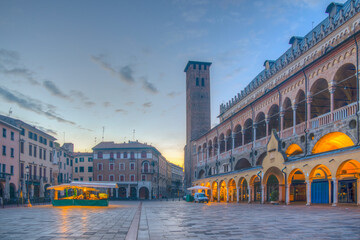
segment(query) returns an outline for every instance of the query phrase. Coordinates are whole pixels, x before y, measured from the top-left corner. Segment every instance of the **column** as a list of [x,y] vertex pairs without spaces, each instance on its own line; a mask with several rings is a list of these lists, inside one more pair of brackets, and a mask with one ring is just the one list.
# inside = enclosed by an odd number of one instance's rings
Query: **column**
[[4,199],[10,199],[10,178],[9,176],[5,176],[5,186],[4,195]]
[[337,206],[338,200],[338,180],[337,178],[333,178],[333,202],[332,206]]
[[333,196],[333,192],[331,186],[331,184],[332,180],[330,179],[328,179],[328,183],[329,187],[328,185],[329,189],[329,204],[333,203],[331,201],[331,197]]
[[240,189],[241,188],[237,187],[237,203],[239,203],[239,199]]
[[265,188],[264,184],[261,184],[261,204],[264,204],[265,202]]
[[266,117],[265,119],[266,127],[266,137],[268,137],[269,133],[269,123],[270,119]]
[[293,109],[293,135],[296,135],[296,116],[297,104],[294,104]]
[[306,180],[306,185],[307,195],[306,193],[307,199],[307,204],[305,205],[310,206],[311,204],[311,182],[313,181],[309,180]]
[[330,107],[331,117],[331,121],[335,120],[333,119],[334,103],[334,93],[336,88],[335,83],[335,82],[333,79],[331,82],[331,87],[329,88],[330,96]]
[[[307,102],[307,129],[311,129],[311,123],[310,125],[311,115],[311,107],[312,97],[308,97]],[[308,92],[308,96],[312,93]]]
[[279,133],[280,137],[281,139],[282,137],[283,130],[284,120],[284,111],[280,111],[280,130],[279,128],[280,134]]
[[217,199],[217,201],[220,202],[220,188],[221,190],[219,183],[218,185],[218,189],[217,196],[218,194]]
[[214,201],[213,190],[212,188],[210,191],[210,201],[213,202]]
[[241,130],[242,138],[242,143],[241,141],[242,145],[241,143],[242,147],[245,143],[244,142],[244,132],[245,131]]
[[217,154],[219,160],[220,150],[220,141],[218,137],[217,142],[218,147],[217,150]]
[[240,202],[241,201],[245,200],[244,199],[244,189],[242,184],[240,188],[241,190]]
[[256,136],[256,132],[257,124],[253,124],[253,148],[255,149]]
[[291,184],[287,183],[289,184],[286,184],[285,194],[286,194],[285,199],[286,203],[285,201],[286,205],[289,205],[290,203],[290,194]]
[[229,202],[229,188],[227,185],[226,190],[226,202]]
[[252,195],[252,190],[251,185],[248,185],[248,196],[249,194],[248,199],[248,203],[252,203],[251,202],[253,196]]
[[29,196],[33,198],[34,196],[34,186],[32,183],[30,186],[30,195],[32,196]]
[[358,178],[357,181],[357,192],[356,190],[357,194],[357,205],[360,205],[360,178]]
[[126,189],[126,197],[129,198],[130,194],[130,184],[128,184],[128,187]]
[[231,134],[232,138],[232,149],[234,149],[235,141],[235,134],[233,133]]

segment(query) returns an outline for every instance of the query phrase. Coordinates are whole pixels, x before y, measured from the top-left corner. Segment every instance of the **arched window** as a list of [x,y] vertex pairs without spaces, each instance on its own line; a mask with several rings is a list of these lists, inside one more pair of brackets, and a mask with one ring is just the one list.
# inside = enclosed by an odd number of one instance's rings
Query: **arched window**
[[232,134],[231,130],[228,130],[226,134],[226,151],[228,151],[232,149]]
[[97,158],[103,158],[103,153],[102,152],[98,152],[97,156],[99,157]]
[[268,113],[269,123],[268,132],[269,130],[268,134],[271,135],[272,128],[273,129],[275,129],[278,133],[279,129],[279,122],[280,124],[279,117],[279,106],[277,104],[273,104],[275,105],[272,105]]
[[293,127],[293,111],[291,101],[289,98],[286,98],[283,105],[284,116],[283,119],[283,129],[287,129],[288,128]]
[[220,153],[223,153],[225,150],[225,141],[224,134],[222,133],[219,138],[220,144]]
[[244,134],[244,145],[252,142],[253,140],[253,123],[252,119],[247,119],[244,125],[244,130],[243,128]]
[[328,82],[324,79],[318,79],[312,86],[310,91],[312,100],[311,103],[311,118],[315,118],[326,113],[330,112],[330,93],[328,87]]
[[235,147],[234,145],[235,148],[241,146],[242,144],[242,130],[240,125],[237,125],[235,128],[234,132],[235,136],[234,143]]
[[262,112],[260,112],[256,117],[256,140],[260,139],[266,136],[266,129],[265,114]]
[[147,162],[143,162],[143,166],[142,167],[143,173],[149,173],[149,162],[145,161]]
[[301,124],[299,123],[305,122],[305,113],[306,103],[305,94],[303,90],[299,90],[299,93],[298,91],[295,101],[296,99],[296,124]]
[[146,154],[147,155],[145,151],[142,151],[141,154],[141,158],[146,158]]

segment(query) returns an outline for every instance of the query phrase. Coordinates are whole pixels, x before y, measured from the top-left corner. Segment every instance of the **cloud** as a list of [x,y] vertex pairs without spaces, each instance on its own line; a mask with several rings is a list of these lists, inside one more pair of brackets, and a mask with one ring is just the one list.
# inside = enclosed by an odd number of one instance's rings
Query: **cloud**
[[105,70],[109,72],[116,77],[122,81],[128,84],[131,84],[135,82],[135,80],[133,76],[134,72],[132,68],[128,65],[121,67],[120,70],[117,70],[112,67],[109,63],[105,61],[105,55],[103,54],[101,54],[97,56],[91,56],[91,59]]
[[4,49],[0,49],[0,73],[9,76],[21,77],[28,80],[31,84],[35,85],[39,85],[40,84],[34,77],[35,73],[32,71],[23,66],[20,66],[20,58],[19,54],[15,51],[8,50]]
[[128,106],[133,106],[134,104],[134,102],[132,101],[128,101],[130,102],[126,102],[125,105]]
[[78,90],[71,90],[70,93],[70,97],[73,97],[71,98],[77,99],[82,102],[85,106],[90,107],[95,106],[96,104],[95,102],[91,101],[90,100],[84,93]]
[[105,102],[103,102],[103,106],[106,108],[112,105],[111,104],[111,103],[107,101]]
[[148,108],[152,107],[152,102],[147,102],[142,105],[144,108]]
[[63,98],[68,99],[68,95],[64,94],[55,84],[54,82],[47,80],[43,82],[43,84],[46,90],[47,89],[52,95],[57,96]]
[[55,106],[48,104],[44,104],[38,100],[31,98],[20,93],[15,91],[12,91],[2,87],[0,87],[0,96],[7,102],[16,104],[21,108],[31,111],[62,123],[66,123],[72,125],[76,125],[75,122],[67,120],[61,117],[55,112],[56,108]]
[[167,96],[173,98],[177,96],[181,95],[181,92],[176,92],[175,91],[168,93]]
[[48,134],[57,136],[57,132],[54,130],[42,127],[43,126],[36,125],[36,129],[37,128],[44,132],[48,133]]
[[154,84],[149,82],[146,77],[142,77],[141,80],[142,78],[143,89],[153,94],[157,94],[158,92],[158,90]]
[[115,112],[118,113],[122,113],[126,114],[129,112],[123,109],[116,109]]

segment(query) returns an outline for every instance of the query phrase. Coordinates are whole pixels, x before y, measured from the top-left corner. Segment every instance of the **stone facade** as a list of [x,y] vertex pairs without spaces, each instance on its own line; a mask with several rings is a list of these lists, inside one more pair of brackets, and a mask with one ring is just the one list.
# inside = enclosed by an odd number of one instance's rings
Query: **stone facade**
[[77,152],[79,153],[74,153],[73,176],[73,180],[76,181],[93,181],[93,153],[85,153]]
[[59,143],[55,143],[54,158],[54,166],[53,175],[55,183],[55,185],[64,183],[68,183],[72,181],[73,179],[73,164],[74,160],[73,151],[73,146],[72,148],[68,148],[69,144],[65,143],[64,144],[64,145],[60,147]]
[[[326,11],[330,15],[304,37],[293,37],[289,40],[292,47],[277,60],[267,60],[264,64],[265,68],[246,88],[224,105],[220,106],[220,124],[191,142],[191,176],[185,176],[191,178],[192,184],[202,184],[211,187],[212,198],[228,200],[242,199],[265,202],[270,200],[270,195],[277,193],[280,201],[287,202],[301,200],[311,204],[312,200],[318,203],[332,203],[336,205],[338,201],[360,203],[360,193],[359,172],[360,160],[358,153],[359,137],[359,80],[358,75],[360,28],[360,1],[350,0],[343,4],[330,4]],[[269,145],[276,145],[276,148],[269,149]]]

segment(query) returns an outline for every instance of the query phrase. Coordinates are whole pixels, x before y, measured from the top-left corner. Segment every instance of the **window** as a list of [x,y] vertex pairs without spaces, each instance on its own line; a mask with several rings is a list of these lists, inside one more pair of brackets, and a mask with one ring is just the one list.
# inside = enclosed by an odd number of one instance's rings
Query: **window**
[[[51,151],[50,154],[50,160],[52,163],[52,156],[53,156]],[[45,156],[46,156],[46,155],[45,154]],[[45,158],[45,160],[46,160],[46,159]]]
[[110,175],[109,177],[109,181],[114,181],[114,175]]
[[[42,159],[42,150],[43,149],[39,148],[39,158]],[[34,155],[35,155],[35,154],[34,153]]]
[[66,164],[69,165],[70,164],[69,159],[68,157],[66,160]]
[[143,151],[141,153],[141,158],[146,158],[146,153],[147,152]]
[[5,173],[6,173],[6,164],[2,164],[2,172]]
[[110,152],[110,159],[114,159],[114,153],[112,152]]
[[37,146],[34,146],[33,149],[33,156],[36,157],[37,157]]
[[135,175],[133,174],[131,175],[130,176],[130,181],[133,182],[135,181]]
[[103,181],[103,179],[102,175],[98,175],[98,181]]
[[125,164],[124,163],[120,163],[119,166],[120,171],[121,170],[125,170]]
[[39,176],[42,177],[42,169],[43,168],[39,167]]
[[121,182],[125,181],[125,176],[124,175],[120,175],[119,178],[120,183]]
[[24,163],[20,163],[20,177],[23,178],[24,178]]
[[93,172],[93,167],[92,166],[88,166],[88,172]]
[[78,163],[78,158],[75,158],[75,163]]
[[124,155],[123,159],[124,157],[125,159],[128,158],[127,153],[128,152],[124,152],[123,156]]
[[79,160],[79,162],[84,162],[84,158],[82,157],[80,157]]
[[66,157],[66,154],[64,150],[63,157]]
[[34,133],[33,136],[33,140],[37,141],[38,137],[37,134]]
[[24,136],[25,136],[25,129],[23,128],[21,128],[21,135]]
[[51,141],[49,141],[49,146],[52,147],[53,147],[53,142]]
[[73,160],[71,158],[70,162],[70,166],[73,166]]
[[33,137],[33,133],[29,131],[28,134],[28,136],[31,140]]
[[75,173],[79,172],[78,171],[78,167],[75,167]]
[[39,142],[42,143],[43,143],[43,137],[41,135],[39,138]]
[[11,131],[11,140],[14,141],[14,133],[15,132]]
[[43,159],[46,160],[46,151],[47,150],[43,149]]
[[11,148],[11,158],[14,158],[14,148]]
[[83,181],[83,177],[80,177],[80,181]]
[[144,173],[148,173],[149,171],[149,163],[148,162],[144,162],[143,165],[143,171]]
[[6,128],[3,128],[3,137],[6,138]]
[[193,67],[194,71],[196,68],[196,64],[194,64]]
[[102,163],[98,163],[98,170],[101,171],[102,170],[102,166],[103,164]]
[[204,70],[208,69],[207,68],[206,64],[205,66],[204,64]]
[[202,78],[201,81],[201,86],[204,86],[205,85],[204,78]]
[[201,70],[201,66],[203,65],[199,64],[199,70]]
[[146,181],[146,175],[142,175],[142,181]]
[[135,170],[135,163],[130,163],[130,170]]
[[120,159],[121,155],[120,152],[117,152],[116,155],[117,155],[117,159]]
[[37,176],[37,168],[38,167],[34,166],[34,176]]
[[133,159],[131,160],[135,159],[134,152],[131,152],[130,155],[130,159]]
[[46,177],[46,167],[45,169],[44,167],[43,172],[44,177]]
[[24,151],[24,143],[22,140],[20,143],[20,151],[23,155]]
[[88,162],[93,162],[93,158],[92,157],[88,157]]
[[29,144],[29,156],[32,156],[32,145]]
[[109,166],[109,170],[114,170],[114,163],[110,163]]
[[196,78],[196,86],[199,86],[199,78]]
[[2,148],[2,155],[5,156],[6,156],[6,146],[3,145]]
[[87,178],[90,180],[88,181],[92,181],[92,177]]
[[12,176],[14,173],[14,166],[10,166],[11,168],[11,172],[10,172]]
[[85,167],[81,166],[80,165],[79,172],[84,172],[84,168]]
[[97,156],[98,154],[98,158],[103,158],[103,156],[102,152],[98,152]]

